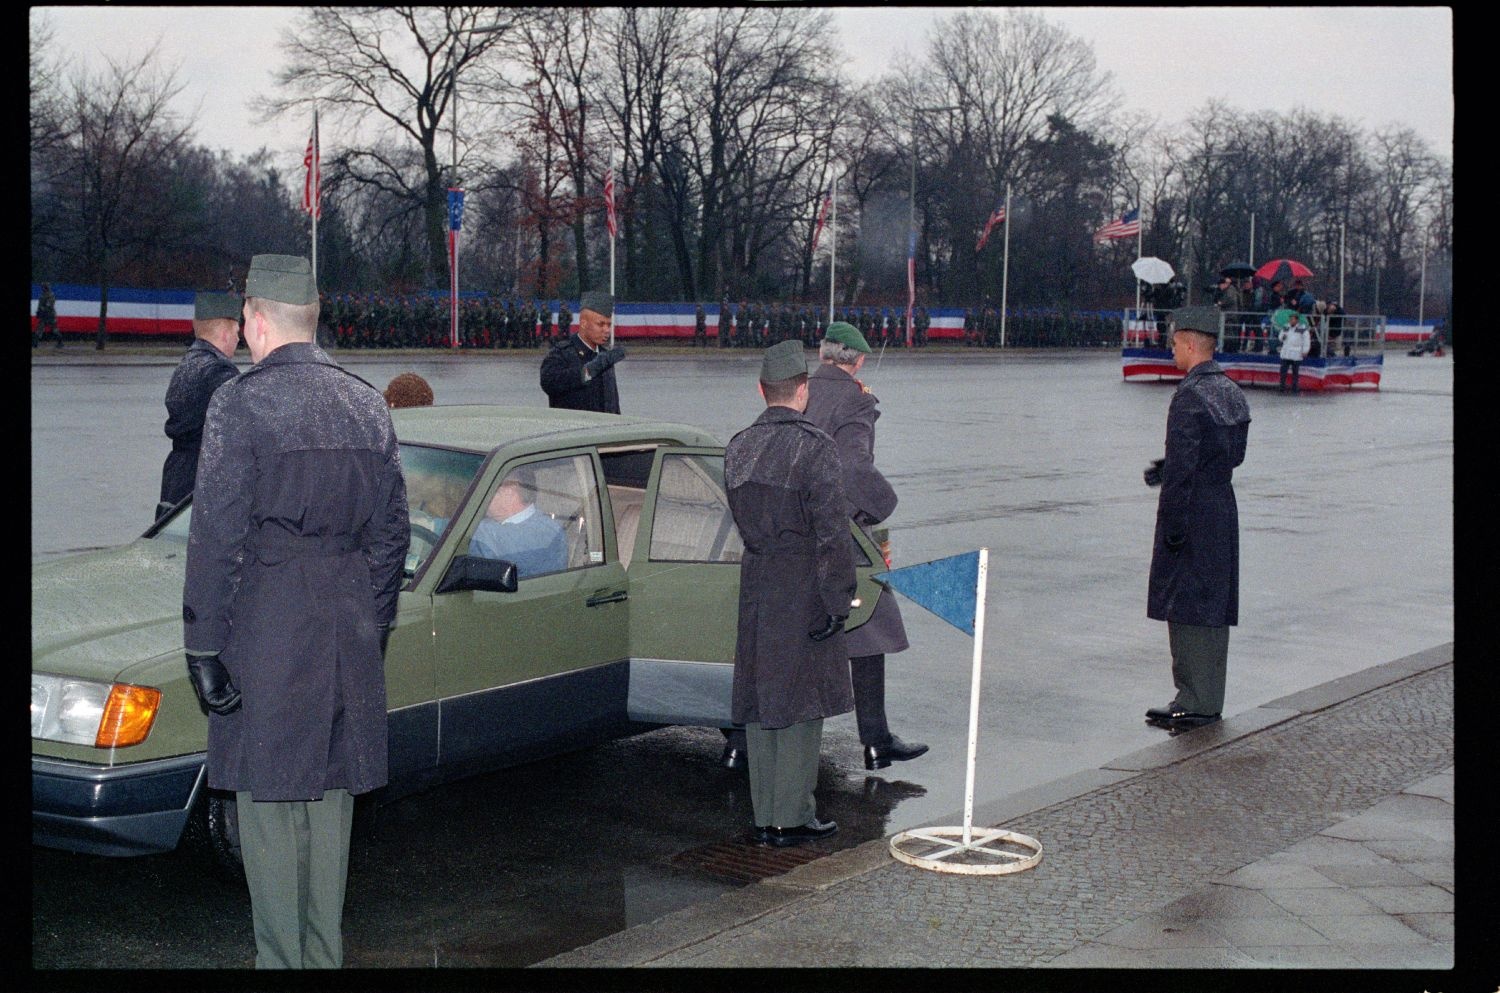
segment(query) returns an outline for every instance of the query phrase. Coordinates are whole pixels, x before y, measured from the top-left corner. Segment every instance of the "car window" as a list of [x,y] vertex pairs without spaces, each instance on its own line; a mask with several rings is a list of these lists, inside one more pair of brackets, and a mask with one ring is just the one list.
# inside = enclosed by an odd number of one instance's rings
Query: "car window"
[[405,564],[406,575],[414,575],[438,543],[449,522],[458,509],[483,461],[483,455],[417,445],[401,444],[400,449],[411,527],[411,540]]
[[663,457],[653,520],[649,555],[652,561],[739,562],[743,547],[725,496],[722,456],[668,454]]
[[[411,529],[411,540],[404,566],[405,576],[413,576],[436,546],[452,517],[459,508],[483,461],[483,455],[411,444],[400,444],[400,451]],[[152,538],[184,542],[188,539],[193,508],[190,503],[159,527]]]
[[484,513],[476,522],[468,538],[468,555],[514,562],[519,581],[604,562],[600,508],[593,461],[586,454],[528,463],[511,469],[485,497]]

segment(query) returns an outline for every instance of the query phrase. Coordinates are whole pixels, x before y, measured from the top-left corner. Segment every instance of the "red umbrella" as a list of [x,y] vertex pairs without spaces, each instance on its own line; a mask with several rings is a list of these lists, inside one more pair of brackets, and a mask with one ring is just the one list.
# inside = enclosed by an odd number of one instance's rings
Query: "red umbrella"
[[[1295,279],[1307,279],[1313,277],[1314,273],[1301,262],[1290,259],[1276,259],[1267,262],[1257,269],[1255,275],[1268,282],[1278,279],[1285,279],[1288,275]],[[1285,271],[1279,271],[1283,266],[1287,267]]]

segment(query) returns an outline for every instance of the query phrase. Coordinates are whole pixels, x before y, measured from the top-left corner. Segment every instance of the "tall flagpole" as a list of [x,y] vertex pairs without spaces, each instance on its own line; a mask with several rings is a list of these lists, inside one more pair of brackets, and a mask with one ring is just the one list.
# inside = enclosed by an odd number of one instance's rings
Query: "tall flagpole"
[[833,184],[831,196],[830,247],[830,277],[829,300],[829,323],[834,322],[836,260],[837,246],[837,181],[835,177]]
[[[610,256],[610,292],[612,303],[615,294],[616,284],[616,225],[614,215],[614,194],[613,185],[616,156],[616,149],[612,146],[610,156],[610,178],[611,182],[610,203],[607,207],[609,214]],[[614,348],[615,326],[615,319],[612,314],[610,328],[610,347]]]
[[[1141,258],[1143,253],[1143,230],[1144,226],[1140,214],[1142,206],[1141,188],[1138,182],[1137,193],[1137,259]],[[1136,278],[1136,296],[1135,317],[1139,321],[1141,298],[1141,280]]]
[[1011,205],[1011,187],[1009,181],[1006,186],[1002,275],[1001,323],[1000,332],[1000,347],[1004,349],[1006,340],[1006,314],[1008,295],[1008,265],[1009,235],[1012,220]]
[[315,104],[314,115],[312,162],[309,167],[317,178],[313,182],[313,198],[311,213],[312,223],[311,266],[314,285],[317,285],[317,226],[321,195],[320,158],[321,152],[317,109]]
[[1255,215],[1253,211],[1250,216],[1250,234],[1249,255],[1247,258],[1247,263],[1254,266],[1255,242]]

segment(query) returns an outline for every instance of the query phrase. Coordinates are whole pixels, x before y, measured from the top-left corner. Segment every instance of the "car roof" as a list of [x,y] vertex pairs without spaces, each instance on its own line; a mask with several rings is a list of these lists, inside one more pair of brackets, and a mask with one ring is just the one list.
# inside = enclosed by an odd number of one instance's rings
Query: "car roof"
[[486,453],[516,442],[544,439],[548,447],[627,444],[640,441],[666,441],[689,446],[721,447],[721,443],[708,433],[691,425],[629,416],[549,408],[478,404],[474,405],[442,405],[396,409],[390,412],[398,439],[404,443],[435,445]]

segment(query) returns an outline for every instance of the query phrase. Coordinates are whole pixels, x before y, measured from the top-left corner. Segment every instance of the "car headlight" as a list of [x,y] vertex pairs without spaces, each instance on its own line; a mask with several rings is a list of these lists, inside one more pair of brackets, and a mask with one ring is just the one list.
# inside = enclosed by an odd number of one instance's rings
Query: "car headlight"
[[134,745],[146,739],[160,705],[161,692],[153,688],[68,678],[33,672],[31,687],[31,737],[45,740],[107,748]]

